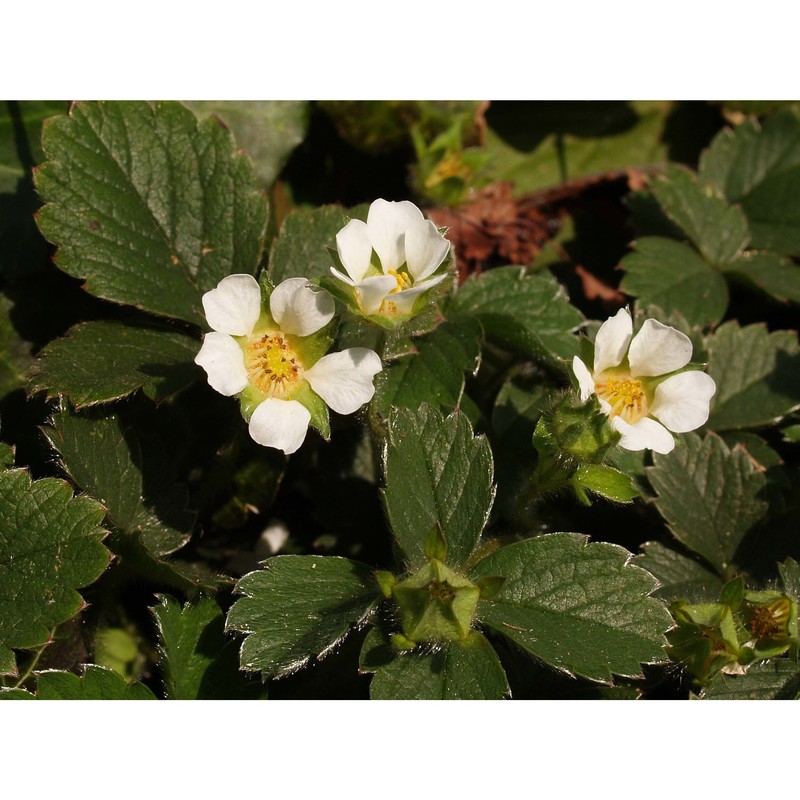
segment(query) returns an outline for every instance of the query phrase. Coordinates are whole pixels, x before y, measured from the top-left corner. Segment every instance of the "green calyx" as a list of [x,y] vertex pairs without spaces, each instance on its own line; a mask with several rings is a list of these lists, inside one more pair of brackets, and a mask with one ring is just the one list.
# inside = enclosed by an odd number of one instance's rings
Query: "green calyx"
[[596,398],[591,398],[587,403],[582,403],[570,394],[566,394],[555,406],[550,414],[542,416],[534,435],[534,442],[540,450],[540,444],[556,452],[563,452],[580,463],[600,463],[621,438],[619,433],[610,426],[608,416],[602,412]]
[[798,613],[796,600],[775,590],[747,591],[741,578],[735,578],[722,589],[718,603],[689,604],[683,601],[673,604],[671,611],[678,626],[667,634],[670,644],[670,656],[674,660],[683,662],[698,682],[704,684],[720,671],[733,674],[743,672],[752,662],[798,652]]
[[392,586],[392,595],[398,606],[403,629],[401,640],[406,647],[408,643],[462,641],[469,635],[481,592],[480,588],[436,559],[431,559],[429,563],[409,578]]

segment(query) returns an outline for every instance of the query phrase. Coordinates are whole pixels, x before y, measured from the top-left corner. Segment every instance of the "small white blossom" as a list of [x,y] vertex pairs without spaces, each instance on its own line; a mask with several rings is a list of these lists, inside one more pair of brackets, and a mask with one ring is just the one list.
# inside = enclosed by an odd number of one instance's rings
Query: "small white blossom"
[[447,273],[433,275],[448,255],[450,244],[431,221],[425,220],[421,211],[410,201],[392,202],[380,199],[371,203],[366,222],[351,220],[336,236],[337,252],[347,274],[331,267],[333,275],[353,288],[361,310],[367,315],[405,316],[410,314],[419,295],[445,280]]
[[584,402],[593,394],[597,395],[602,410],[609,416],[614,427],[622,436],[620,445],[629,450],[651,449],[659,453],[669,453],[675,444],[672,433],[684,433],[701,427],[708,419],[710,402],[716,390],[715,381],[703,371],[691,370],[664,377],[686,366],[692,357],[692,344],[688,337],[673,328],[651,319],[647,319],[636,336],[632,336],[632,318],[624,308],[601,325],[596,337],[594,363],[592,372],[577,355],[573,360],[573,370],[580,386],[581,398]]
[[262,309],[261,288],[252,275],[236,274],[224,278],[215,289],[204,294],[202,300],[207,320],[213,331],[207,334],[194,362],[205,369],[211,387],[225,396],[242,395],[257,403],[249,420],[249,433],[258,444],[279,449],[288,454],[295,452],[304,440],[312,415],[302,402],[309,388],[337,413],[352,414],[372,398],[374,391],[373,378],[382,368],[380,358],[372,350],[357,347],[319,357],[308,356],[310,339],[330,322],[335,312],[334,301],[328,293],[314,287],[304,278],[289,278],[274,288],[269,300],[269,311]]

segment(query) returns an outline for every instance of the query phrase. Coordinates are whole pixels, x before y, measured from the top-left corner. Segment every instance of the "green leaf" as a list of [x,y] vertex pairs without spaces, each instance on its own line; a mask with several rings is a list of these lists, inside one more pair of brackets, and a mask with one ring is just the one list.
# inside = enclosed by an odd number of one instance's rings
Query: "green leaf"
[[374,405],[382,415],[388,417],[392,407],[417,410],[424,402],[445,411],[460,406],[465,384],[465,373],[473,373],[477,368],[480,356],[480,326],[474,319],[459,318],[443,323],[430,333],[413,341],[418,352],[401,357],[386,367],[375,379],[376,393]]
[[494,269],[469,278],[458,290],[448,310],[448,317],[458,314],[473,316],[480,321],[487,336],[525,354],[552,364],[556,357],[570,358],[577,353],[577,338],[573,334],[583,323],[584,317],[569,301],[564,289],[549,273],[526,275],[524,268],[509,266]]
[[[290,213],[283,222],[279,235],[270,252],[269,271],[271,279],[276,284],[288,278],[300,276],[312,279],[330,275],[332,263],[327,247],[335,247],[336,234],[345,226],[348,218],[353,216],[355,210],[348,210],[340,206],[323,206],[310,211],[301,210]],[[362,218],[356,212],[355,218]]]
[[764,324],[755,324],[741,328],[737,322],[731,321],[723,324],[706,343],[709,355],[707,372],[716,382],[716,393],[712,401],[708,427],[716,431],[756,427],[775,423],[800,406],[800,348],[795,332],[781,331],[769,332]]
[[782,585],[785,592],[793,597],[800,603],[800,563],[790,557],[782,563],[777,565],[781,578]]
[[536,537],[501,548],[480,561],[469,575],[472,579],[492,575],[502,576],[507,579],[494,599],[479,601],[478,616],[481,622],[556,668],[600,682],[610,682],[612,674],[631,677],[641,675],[640,663],[664,662],[664,633],[673,622],[664,604],[648,595],[657,587],[656,579],[630,562],[630,553],[617,545],[588,542],[585,536],[574,533],[557,533]]
[[705,688],[701,697],[708,700],[800,700],[800,665],[790,659],[780,658],[750,666],[744,675],[726,675],[719,672]]
[[65,469],[77,486],[103,503],[107,510],[108,521],[119,531],[128,536],[139,536],[146,550],[156,557],[163,557],[182,547],[188,540],[194,521],[194,514],[186,510],[187,490],[174,480],[172,465],[154,428],[148,428],[144,417],[137,421],[118,413],[85,412],[81,414],[65,410],[53,417],[53,427],[44,429],[48,439],[61,456]]
[[14,451],[12,447],[0,441],[0,469],[5,469],[13,467],[14,461]]
[[583,464],[576,472],[572,480],[579,486],[607,499],[621,503],[628,503],[639,496],[639,492],[635,486],[631,477],[607,465],[593,464]]
[[17,688],[10,688],[0,687],[0,700],[33,700],[37,699],[35,695],[23,689]]
[[37,218],[43,234],[58,247],[56,263],[69,274],[85,280],[87,290],[98,297],[205,326],[201,297],[231,273],[254,273],[258,264],[266,221],[265,198],[257,191],[252,167],[245,156],[237,152],[229,131],[213,118],[200,123],[188,109],[178,103],[88,102],[74,105],[69,115],[53,119],[44,129],[43,142],[48,161],[37,171],[36,186],[45,203]]
[[493,104],[488,113],[487,149],[493,156],[490,167],[495,179],[514,182],[516,194],[531,192],[586,176],[629,168],[632,164],[643,165],[662,162],[667,157],[667,150],[662,138],[671,104],[666,102],[553,102]]
[[702,178],[713,183],[727,198],[729,202],[740,204],[749,222],[753,247],[775,250],[791,255],[800,255],[800,151],[800,118],[794,111],[784,110],[767,119],[761,127],[756,120],[748,120],[733,130],[727,129],[719,133],[700,160],[700,173]]
[[730,206],[718,190],[702,183],[695,174],[686,169],[670,165],[663,177],[653,183],[651,187],[653,193],[669,217],[680,226],[710,264],[717,266],[723,266],[735,260],[743,251],[749,240],[747,221],[739,208]]
[[202,699],[257,699],[265,695],[265,687],[259,682],[248,679],[238,668],[238,646],[234,640],[226,639],[224,631],[224,615],[215,601],[206,597],[200,597],[182,607],[173,597],[159,595],[159,605],[152,608],[161,640],[160,648],[162,655],[161,666],[164,677],[165,692],[168,699],[179,700]]
[[457,569],[465,563],[476,547],[489,515],[494,497],[492,453],[486,437],[475,437],[467,418],[459,412],[444,418],[433,408],[424,406],[416,413],[406,410],[398,411],[390,420],[390,434],[385,453],[385,505],[393,534],[409,570],[414,571],[426,563],[425,542],[432,528],[438,526],[447,544],[447,564]]
[[643,305],[655,304],[667,312],[680,311],[691,324],[703,327],[713,325],[722,320],[728,305],[728,291],[726,282],[720,272],[714,269],[691,248],[679,242],[659,237],[647,237],[635,241],[635,251],[624,258],[622,264],[626,274],[620,286],[621,291],[638,298]]
[[236,591],[246,596],[237,601],[228,613],[226,629],[247,634],[240,653],[241,668],[248,671],[260,670],[263,677],[280,677],[301,668],[313,657],[322,658],[338,645],[353,627],[360,626],[368,620],[381,596],[377,581],[368,566],[344,558],[317,556],[277,556],[266,561],[264,568],[246,575],[237,583]]
[[63,101],[5,101],[0,104],[0,278],[11,282],[33,273],[46,264],[46,244],[35,224],[34,215],[41,204],[33,186],[32,171],[42,158],[41,137],[43,123],[49,116],[66,112],[68,104]]
[[459,700],[502,699],[511,695],[506,677],[497,655],[487,640],[481,634],[474,632],[465,643],[449,642],[431,651],[412,651],[400,654],[386,665],[377,669],[370,687],[371,699]]
[[305,101],[190,101],[186,103],[201,119],[215,113],[233,132],[237,145],[249,155],[260,183],[267,189],[272,185],[294,149],[303,141],[308,126],[309,114],[309,103]]
[[147,328],[106,321],[80,323],[72,328],[65,337],[57,340],[45,347],[31,372],[30,391],[46,391],[50,398],[64,393],[78,407],[119,399],[141,388],[148,397],[158,402],[191,384],[198,375],[193,360],[199,349],[199,342],[194,338],[175,330]]
[[6,297],[0,294],[0,398],[24,385],[25,377],[31,362],[31,345],[18,335],[10,319],[12,304]]
[[53,627],[73,617],[85,605],[77,590],[94,582],[108,566],[110,554],[101,541],[107,533],[100,526],[105,512],[99,504],[85,497],[73,497],[71,487],[64,481],[48,478],[33,482],[24,470],[8,470],[0,473],[0,664],[8,665],[10,648],[32,648],[48,642]]
[[722,587],[722,582],[718,576],[699,561],[684,555],[658,542],[653,541],[642,544],[643,555],[635,557],[634,562],[646,570],[659,580],[661,585],[653,595],[669,601],[686,600],[693,602],[716,602]]
[[129,684],[113,670],[91,664],[86,666],[82,676],[62,671],[45,671],[37,673],[37,695],[40,700],[153,700],[157,699],[148,687],[138,682]]
[[654,466],[648,470],[648,478],[658,494],[656,506],[669,525],[674,536],[693,551],[703,556],[721,575],[725,575],[733,562],[738,547],[745,535],[767,512],[767,504],[758,498],[767,483],[763,472],[759,472],[743,448],[728,449],[720,437],[710,433],[703,439],[694,432],[682,435],[682,444],[668,454],[654,454]]
[[731,278],[749,286],[753,286],[780,301],[791,301],[800,304],[800,267],[788,259],[773,253],[745,253],[725,269],[725,274]]

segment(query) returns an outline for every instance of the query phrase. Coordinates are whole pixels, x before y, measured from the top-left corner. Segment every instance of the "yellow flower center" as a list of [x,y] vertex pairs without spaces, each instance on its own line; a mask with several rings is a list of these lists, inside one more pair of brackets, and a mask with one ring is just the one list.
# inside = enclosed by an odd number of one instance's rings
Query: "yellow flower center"
[[276,332],[257,335],[249,338],[245,347],[245,366],[250,383],[266,395],[272,397],[282,397],[302,379],[303,367],[297,356],[287,343],[283,334]]
[[649,406],[647,394],[641,381],[628,375],[607,376],[601,374],[595,384],[596,395],[611,405],[610,417],[619,416],[627,423],[634,424],[647,414]]
[[388,274],[394,277],[396,281],[396,286],[388,293],[392,294],[411,287],[412,285],[412,281],[407,272],[399,272],[393,269],[388,271]]

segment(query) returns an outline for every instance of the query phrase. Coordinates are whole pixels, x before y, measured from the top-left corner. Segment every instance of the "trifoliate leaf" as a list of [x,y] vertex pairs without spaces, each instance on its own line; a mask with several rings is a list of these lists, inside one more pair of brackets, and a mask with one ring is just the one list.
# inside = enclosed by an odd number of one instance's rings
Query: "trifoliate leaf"
[[348,218],[366,219],[366,215],[358,214],[358,209],[348,210],[340,206],[323,206],[310,211],[301,210],[290,213],[284,221],[277,239],[273,245],[270,253],[269,272],[272,281],[276,284],[288,278],[301,276],[311,279],[330,276],[332,263],[330,255],[327,248],[336,246],[336,234],[346,225]]
[[456,413],[444,418],[433,408],[424,405],[417,413],[401,409],[390,420],[390,434],[385,453],[385,504],[393,534],[409,570],[414,571],[426,564],[425,542],[432,529],[438,526],[447,544],[445,563],[456,569],[464,564],[475,549],[490,512],[494,495],[492,454],[487,439],[475,436],[464,414]]
[[722,587],[722,582],[718,576],[697,560],[686,556],[658,542],[648,542],[640,546],[644,553],[634,559],[634,563],[642,567],[659,580],[661,585],[653,595],[669,601],[678,600],[687,600],[691,602],[716,602]]
[[610,682],[612,674],[632,677],[641,675],[640,664],[665,661],[663,633],[673,624],[665,605],[650,595],[657,585],[655,579],[642,569],[630,563],[631,554],[619,546],[603,543],[588,543],[586,537],[575,533],[557,533],[536,537],[501,548],[480,561],[469,574],[471,579],[492,575],[506,577],[505,582],[493,600],[479,600],[478,615],[480,622],[510,639],[538,658],[559,669],[600,682]]
[[259,682],[248,678],[238,669],[238,644],[231,638],[226,639],[224,631],[224,615],[215,601],[206,597],[200,597],[182,607],[176,599],[163,595],[152,611],[156,621],[161,641],[161,666],[167,698],[175,700],[204,699],[257,699],[265,695],[265,687]]
[[707,371],[716,383],[716,392],[712,402],[708,427],[716,431],[755,427],[774,423],[800,406],[800,349],[796,333],[789,331],[768,332],[766,326],[757,324],[741,327],[733,320],[722,325],[708,341],[709,358]]
[[473,632],[465,642],[448,642],[431,651],[412,651],[398,654],[393,660],[377,669],[371,683],[370,694],[372,699],[462,700],[501,699],[509,696],[510,692],[504,671],[497,655],[487,640],[479,632]]
[[36,174],[36,186],[45,203],[37,218],[43,234],[58,247],[56,263],[69,274],[86,280],[87,291],[102,298],[204,326],[206,322],[200,297],[228,274],[256,272],[266,220],[265,198],[257,190],[253,170],[247,158],[236,150],[231,134],[215,118],[199,123],[191,112],[179,103],[88,102],[74,105],[69,115],[55,118],[44,128],[43,143],[47,161]]
[[128,683],[113,670],[95,665],[86,665],[82,676],[62,671],[44,671],[37,674],[37,697],[41,700],[153,700],[157,699],[148,687],[138,682]]
[[733,129],[727,129],[719,133],[700,160],[700,174],[703,179],[711,182],[724,193],[729,202],[740,204],[749,222],[753,247],[774,250],[791,255],[800,255],[800,121],[795,111],[786,110],[769,117],[762,125],[751,119]]
[[0,700],[35,700],[37,699],[35,695],[21,688],[8,688],[0,687]]
[[403,356],[386,367],[375,379],[376,391],[374,406],[387,418],[392,407],[415,410],[425,403],[443,410],[448,410],[459,406],[465,385],[465,373],[473,373],[478,366],[480,355],[480,325],[472,318],[458,318],[443,323],[430,333],[413,341],[418,352]]
[[744,675],[727,675],[719,672],[706,686],[701,697],[708,700],[800,700],[800,664],[788,658],[779,658],[762,663],[751,665]]
[[490,270],[467,280],[459,289],[448,310],[448,316],[460,315],[473,316],[480,321],[487,336],[505,345],[535,358],[551,363],[557,358],[570,358],[577,353],[577,338],[573,334],[584,321],[584,315],[569,303],[566,293],[550,274],[526,275],[524,268],[510,266]]
[[141,388],[149,398],[159,401],[181,390],[196,379],[198,371],[193,362],[200,344],[196,339],[176,330],[147,328],[106,321],[79,323],[64,336],[45,347],[31,372],[30,391],[46,391],[50,398],[63,393],[78,407],[119,399]]
[[102,502],[106,508],[109,522],[120,532],[129,536],[140,536],[145,548],[155,557],[164,557],[186,544],[194,521],[194,514],[186,510],[187,492],[170,473],[170,461],[153,428],[148,429],[144,416],[134,424],[133,418],[123,418],[122,412],[90,411],[79,413],[65,409],[53,417],[53,428],[46,428],[45,433],[62,458],[65,469],[79,487]]
[[201,119],[214,113],[232,130],[238,146],[249,155],[260,182],[265,188],[269,188],[277,177],[294,148],[302,142],[308,125],[309,113],[309,103],[305,101],[191,101],[186,103]]
[[344,558],[316,556],[277,556],[266,561],[263,569],[248,574],[237,583],[236,591],[246,596],[237,601],[228,613],[226,630],[248,634],[239,653],[241,668],[250,671],[261,671],[263,677],[279,677],[299,669],[313,657],[322,658],[340,643],[352,628],[362,624],[369,618],[381,596],[379,587],[371,569],[364,565]]
[[723,276],[691,248],[684,244],[669,239],[657,237],[647,237],[635,241],[635,251],[623,259],[622,265],[626,273],[620,289],[626,293],[638,298],[640,303],[657,305],[667,312],[680,311],[691,324],[703,327],[715,324],[723,317],[728,305],[728,288]]
[[663,177],[653,183],[651,187],[653,193],[669,217],[678,224],[704,257],[711,265],[722,266],[734,261],[743,251],[750,238],[746,219],[740,208],[729,205],[720,192],[712,186],[704,185],[695,174],[684,168],[669,165]]
[[757,288],[780,301],[791,301],[800,304],[800,267],[788,259],[773,253],[746,253],[725,268],[725,275],[745,285]]
[[656,506],[669,525],[674,536],[693,551],[701,555],[722,575],[726,574],[745,535],[767,512],[767,503],[758,498],[767,481],[742,448],[729,449],[717,435],[709,434],[703,439],[694,432],[682,435],[682,446],[677,447],[669,454],[654,454],[654,466],[648,470],[648,478],[658,494]]
[[73,497],[71,487],[64,481],[48,478],[33,482],[24,470],[0,471],[0,664],[9,666],[10,648],[32,648],[48,642],[53,627],[71,618],[85,605],[77,590],[94,582],[108,566],[110,555],[101,542],[106,533],[100,526],[105,512],[99,504],[85,497]]

